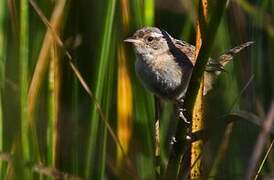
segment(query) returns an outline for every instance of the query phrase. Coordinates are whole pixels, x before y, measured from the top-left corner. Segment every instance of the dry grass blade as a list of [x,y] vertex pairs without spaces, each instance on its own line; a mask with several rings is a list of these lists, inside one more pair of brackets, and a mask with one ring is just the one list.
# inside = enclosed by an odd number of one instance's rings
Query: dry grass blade
[[78,70],[71,61],[69,63],[71,67],[77,78],[83,87],[89,95],[90,97],[94,102],[97,110],[105,124],[110,134],[113,139],[119,146],[124,156],[127,157],[125,152],[121,143],[115,134],[110,125],[106,119],[106,118],[102,110],[100,105],[96,99],[96,97],[95,97],[90,89],[82,77],[79,71]]
[[7,2],[9,11],[11,18],[12,27],[13,35],[15,36],[13,40],[17,41],[18,40],[19,28],[18,18],[17,18],[18,16],[17,14],[18,10],[17,12],[17,7],[15,1],[16,0],[8,0]]
[[64,48],[64,44],[58,34],[55,30],[54,26],[48,21],[46,17],[35,2],[32,0],[30,0],[30,2],[32,6],[39,16],[43,22],[47,27],[50,31],[50,35],[52,35],[57,43],[64,51],[69,60],[69,64],[80,83],[85,90],[89,95],[89,96],[95,104],[96,109],[99,114],[101,117],[101,118],[105,124],[111,136],[115,142],[116,143],[117,143],[120,148],[122,153],[126,158],[127,163],[130,164],[132,164],[131,163],[128,157],[125,152],[121,143],[115,134],[107,120],[101,108],[101,107],[96,98],[83,78],[81,74],[72,62],[72,57],[65,47]]
[[254,179],[256,179],[254,180],[258,179],[258,177],[263,167],[263,165],[264,165],[266,160],[272,149],[274,144],[274,139],[273,139],[270,145],[269,146],[269,147],[262,161],[262,163],[261,163],[259,168]]
[[242,89],[238,96],[234,99],[234,101],[231,106],[229,111],[231,112],[234,107],[239,100],[240,98],[252,82],[253,82],[254,78],[254,73],[249,79],[245,85]]
[[[46,75],[46,72],[49,66],[49,59],[50,51],[54,41],[53,40],[52,36],[51,31],[52,30],[48,29],[44,38],[37,62],[31,82],[28,93],[28,115],[30,128],[32,132],[32,140],[34,145],[35,151],[38,155],[38,158],[40,158],[39,155],[37,137],[34,118],[34,112],[37,105],[37,103],[38,95],[42,86],[43,81]],[[60,31],[61,23],[63,18],[65,5],[66,4],[66,0],[59,0],[54,7],[50,22],[51,25],[55,32],[59,32]],[[30,4],[39,15],[43,14],[36,4],[33,0],[29,0]],[[42,19],[46,19],[44,15]]]
[[76,176],[63,172],[62,172],[55,168],[45,166],[41,164],[38,165],[34,165],[32,168],[33,171],[40,174],[41,175],[47,176],[50,177],[57,179],[76,180],[80,180],[83,178],[77,177]]
[[270,133],[274,119],[274,101],[273,101],[265,119],[263,122],[261,131],[258,137],[255,147],[253,151],[252,156],[250,160],[248,169],[247,170],[246,179],[252,179],[255,177],[255,173],[257,168],[257,165],[263,150],[266,142]]
[[0,160],[8,162],[8,163],[12,161],[12,158],[10,154],[8,153],[0,152]]
[[[254,114],[250,112],[242,111],[237,111],[235,112],[234,112],[228,115],[229,123],[232,122],[236,122],[240,120],[244,120],[249,122],[253,124],[258,126],[258,127],[262,128],[262,122],[261,118],[260,118]],[[269,133],[272,135],[274,135],[274,128],[273,126]]]
[[[49,64],[49,56],[50,48],[52,44],[53,41],[51,32],[54,28],[55,35],[59,31],[61,19],[62,19],[63,11],[65,4],[66,1],[62,0],[60,0],[55,7],[52,14],[52,18],[50,22],[46,21],[49,24],[51,24],[50,28],[47,32],[44,39],[40,53],[38,59],[34,73],[29,90],[28,101],[28,110],[29,114],[32,114],[34,109],[39,91],[41,87],[43,77],[44,77]],[[39,16],[43,21],[44,22],[46,18],[33,0],[29,0],[30,3]]]
[[[72,58],[68,51],[66,50],[62,41],[58,34],[58,31],[55,30],[57,30],[54,23],[51,21],[50,23],[44,14],[38,6],[33,0],[29,0],[30,4],[31,4],[35,11],[49,30],[50,35],[54,37],[54,39],[60,47],[64,49],[66,55],[71,61],[72,59]],[[59,14],[60,14],[63,9],[59,8],[56,8],[60,11]],[[53,12],[53,17],[58,16],[57,12],[55,15]],[[64,0],[62,5],[64,6],[66,1],[65,2]]]

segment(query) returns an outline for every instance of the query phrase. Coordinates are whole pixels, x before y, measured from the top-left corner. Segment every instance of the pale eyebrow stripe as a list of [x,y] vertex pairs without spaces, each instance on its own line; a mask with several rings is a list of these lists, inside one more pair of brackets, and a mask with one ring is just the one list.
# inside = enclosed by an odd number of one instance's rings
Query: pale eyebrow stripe
[[152,37],[156,37],[156,38],[164,36],[161,34],[156,32],[152,32],[151,35]]

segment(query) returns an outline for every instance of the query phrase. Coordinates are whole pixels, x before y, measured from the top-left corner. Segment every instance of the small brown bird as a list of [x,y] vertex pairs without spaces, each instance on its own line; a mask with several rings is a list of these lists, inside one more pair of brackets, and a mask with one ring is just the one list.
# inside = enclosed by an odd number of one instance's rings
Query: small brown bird
[[[157,96],[163,99],[172,100],[176,102],[183,102],[184,97],[195,62],[195,46],[183,41],[173,38],[165,31],[155,27],[145,27],[136,31],[133,36],[123,41],[133,43],[137,57],[137,60],[135,66],[136,72],[143,85],[149,90]],[[232,49],[215,59],[209,58],[204,77],[205,81],[204,86],[204,94],[206,94],[212,87],[213,82],[224,68],[224,65],[232,59],[234,55],[243,49],[254,43],[252,42],[247,42]],[[180,112],[180,117],[184,115]]]

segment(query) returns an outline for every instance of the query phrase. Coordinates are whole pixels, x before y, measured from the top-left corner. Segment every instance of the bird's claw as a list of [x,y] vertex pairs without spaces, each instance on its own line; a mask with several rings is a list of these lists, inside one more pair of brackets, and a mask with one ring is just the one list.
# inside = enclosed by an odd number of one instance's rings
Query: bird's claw
[[190,121],[188,121],[184,114],[184,113],[186,110],[187,109],[180,108],[178,109],[179,113],[179,118],[185,122],[186,124],[190,124]]
[[172,135],[170,142],[171,145],[175,144],[177,141],[175,137],[173,136]]

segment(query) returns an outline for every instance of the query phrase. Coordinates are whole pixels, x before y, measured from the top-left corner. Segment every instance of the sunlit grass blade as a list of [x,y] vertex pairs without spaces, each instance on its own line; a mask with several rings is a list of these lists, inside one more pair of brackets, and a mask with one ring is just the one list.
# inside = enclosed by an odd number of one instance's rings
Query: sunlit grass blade
[[50,71],[49,82],[50,94],[52,95],[50,101],[48,125],[48,148],[52,150],[48,152],[48,156],[49,164],[51,164],[56,167],[60,166],[59,154],[60,150],[59,148],[60,140],[60,135],[58,132],[60,127],[58,123],[58,116],[60,112],[60,104],[61,74],[61,67],[60,69],[61,64],[60,60],[61,60],[60,56],[58,54],[58,49],[56,45],[53,41],[52,46],[50,51],[51,53]]
[[[203,96],[204,92],[204,80],[201,80],[199,89],[197,93],[195,103],[192,112],[192,117],[191,132],[194,133],[204,130],[205,123],[204,110],[204,100]],[[199,16],[197,25],[196,30],[195,57],[197,58],[199,54],[200,49],[204,40],[203,34],[208,24],[208,2],[207,0],[203,0],[199,2]],[[202,166],[202,161],[200,157],[201,156],[204,144],[204,142],[202,139],[196,141],[191,144],[190,166],[191,166],[190,174],[190,178],[193,179],[199,178],[203,177]],[[205,24],[203,27],[203,19]],[[204,75],[202,75],[202,78],[204,78]],[[181,168],[182,169],[185,167]]]
[[144,2],[144,24],[147,26],[152,26],[154,23],[154,0],[147,0],[145,1]]
[[[118,74],[117,95],[117,103],[118,101],[117,119],[118,123],[117,128],[117,135],[123,147],[125,155],[126,154],[128,154],[129,145],[132,133],[132,92],[131,81],[129,75],[129,73],[127,67],[126,56],[124,46],[120,45],[118,48]],[[119,146],[117,148],[117,157],[118,169],[122,166],[123,156],[124,155],[121,150]]]
[[[122,168],[127,166],[124,166],[126,161],[125,161],[128,157],[129,149],[133,131],[132,126],[133,117],[132,112],[133,108],[132,95],[132,87],[129,69],[128,61],[128,54],[126,53],[124,43],[122,39],[118,39],[117,45],[118,43],[117,53],[116,51],[118,64],[117,65],[117,106],[117,136],[121,144],[123,149],[117,144],[116,168],[115,168],[118,172],[118,176],[123,177],[123,173],[121,173]],[[129,29],[129,21],[131,20],[130,16],[129,1],[127,0],[120,0],[120,4],[121,12],[119,16],[122,18],[122,23],[121,23],[124,33],[127,34]],[[124,38],[123,34],[121,37]]]

